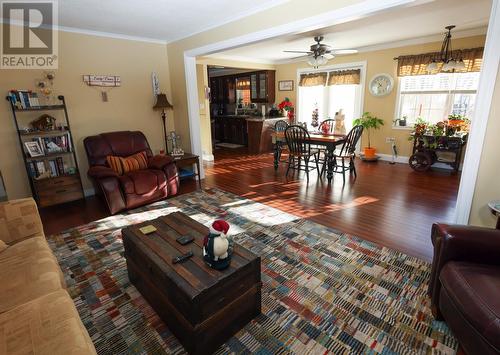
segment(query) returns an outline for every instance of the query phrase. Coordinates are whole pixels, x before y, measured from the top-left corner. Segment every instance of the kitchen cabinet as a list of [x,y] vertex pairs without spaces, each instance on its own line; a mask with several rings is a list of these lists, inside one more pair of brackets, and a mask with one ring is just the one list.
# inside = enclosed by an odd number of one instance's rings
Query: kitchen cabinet
[[274,103],[275,99],[275,71],[267,70],[263,71],[255,72],[250,74],[250,79],[251,101],[257,103]]
[[211,78],[210,81],[211,98],[210,102],[214,104],[232,104],[236,103],[236,78],[233,76],[229,77],[219,77]]
[[[271,70],[266,70],[249,73],[245,73],[244,77],[250,76],[250,87],[251,101],[255,103],[274,103],[275,99],[275,71]],[[210,78],[211,97],[210,102],[213,104],[236,104],[236,82],[238,78],[243,77],[241,75],[234,75]]]
[[247,116],[219,116],[215,118],[215,137],[218,142],[231,143],[236,144],[247,145],[248,141],[247,121],[246,123]]

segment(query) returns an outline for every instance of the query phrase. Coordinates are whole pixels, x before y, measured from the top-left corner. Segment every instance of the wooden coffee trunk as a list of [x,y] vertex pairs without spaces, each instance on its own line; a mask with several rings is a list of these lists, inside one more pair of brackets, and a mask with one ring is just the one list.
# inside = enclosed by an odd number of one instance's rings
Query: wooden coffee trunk
[[[202,256],[202,242],[209,229],[180,212],[176,212],[157,219],[123,229],[123,240],[129,277],[132,282],[151,305],[188,352],[192,354],[208,354],[214,351],[261,312],[261,303],[260,258],[239,245],[235,245],[230,267],[222,271],[211,269],[204,262]],[[183,263],[173,264],[171,259],[190,250],[195,255]],[[182,235],[192,235],[196,241],[184,246],[180,245],[175,239]],[[152,224],[158,231],[144,236],[138,228]]]

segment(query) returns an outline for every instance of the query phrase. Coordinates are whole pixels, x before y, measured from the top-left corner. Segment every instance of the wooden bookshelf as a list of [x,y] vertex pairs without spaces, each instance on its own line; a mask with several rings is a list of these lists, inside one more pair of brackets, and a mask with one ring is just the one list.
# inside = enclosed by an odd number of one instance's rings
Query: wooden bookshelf
[[[40,207],[55,205],[84,198],[83,189],[74,146],[74,142],[71,131],[67,109],[64,96],[57,96],[61,104],[22,108],[16,107],[14,100],[11,96],[5,97],[10,104],[14,121],[18,134],[19,143],[23,154],[23,158],[33,196]],[[41,112],[52,110],[62,110],[64,115],[63,129],[59,129],[42,131],[21,131],[17,115],[29,112]],[[53,139],[60,136],[61,137],[65,136],[66,142],[65,148],[68,151],[48,152],[43,155],[35,157],[31,157],[26,151],[24,143],[35,140],[40,142],[44,145],[47,139],[53,141]],[[40,175],[44,176],[44,173],[39,170],[38,166],[46,172],[51,172],[51,177],[39,178]],[[40,147],[46,152],[46,146]]]

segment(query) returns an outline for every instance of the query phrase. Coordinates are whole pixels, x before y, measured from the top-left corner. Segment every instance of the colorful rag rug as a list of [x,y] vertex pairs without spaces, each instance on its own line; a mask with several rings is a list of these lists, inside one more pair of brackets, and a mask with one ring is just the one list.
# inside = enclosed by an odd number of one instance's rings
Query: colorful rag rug
[[257,354],[325,354],[453,354],[458,344],[445,323],[433,320],[429,307],[430,301],[426,294],[431,265],[416,258],[397,252],[246,199],[215,189],[209,189],[180,196],[72,229],[48,238],[65,274],[69,291],[99,354],[182,354],[184,349],[128,279],[121,237],[121,228],[179,210],[207,225],[216,218],[225,218],[231,225],[230,233],[237,242],[261,256],[262,264],[262,313],[221,347],[217,353]]

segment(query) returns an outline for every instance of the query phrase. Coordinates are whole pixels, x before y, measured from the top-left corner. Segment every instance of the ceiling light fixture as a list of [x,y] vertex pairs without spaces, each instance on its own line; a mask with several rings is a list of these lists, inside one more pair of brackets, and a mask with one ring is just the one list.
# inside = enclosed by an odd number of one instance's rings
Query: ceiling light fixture
[[319,67],[320,66],[325,65],[328,61],[328,59],[323,55],[317,55],[319,56],[314,55],[309,57],[308,61],[307,61],[309,65],[313,66],[315,69]]
[[453,72],[456,70],[462,70],[465,68],[465,64],[462,58],[458,59],[453,57],[452,44],[452,37],[451,30],[455,28],[455,25],[450,25],[445,27],[446,30],[445,37],[442,44],[441,50],[437,59],[433,59],[431,63],[428,64],[426,70],[429,72],[434,72],[438,70],[438,63],[442,63],[441,72]]

